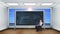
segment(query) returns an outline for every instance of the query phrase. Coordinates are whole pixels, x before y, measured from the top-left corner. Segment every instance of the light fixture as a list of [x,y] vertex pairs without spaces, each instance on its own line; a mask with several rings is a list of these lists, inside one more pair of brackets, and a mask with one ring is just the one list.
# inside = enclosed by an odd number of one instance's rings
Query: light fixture
[[36,5],[36,3],[24,3],[24,5]]
[[18,3],[6,3],[9,5],[14,6],[12,5],[17,6],[18,6]]
[[40,5],[45,6],[49,6],[53,4],[51,3],[43,3]]
[[32,11],[32,8],[29,7],[27,10],[28,11]]

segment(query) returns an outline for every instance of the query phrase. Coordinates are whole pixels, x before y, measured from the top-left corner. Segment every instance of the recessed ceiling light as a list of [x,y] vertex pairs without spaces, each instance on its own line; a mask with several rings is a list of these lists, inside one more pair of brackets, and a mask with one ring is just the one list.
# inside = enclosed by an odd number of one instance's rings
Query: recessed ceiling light
[[24,3],[24,5],[36,5],[36,3]]
[[40,5],[45,6],[49,6],[53,4],[51,3],[43,3]]
[[12,6],[15,5],[16,5],[17,7],[18,3],[7,3],[7,4]]

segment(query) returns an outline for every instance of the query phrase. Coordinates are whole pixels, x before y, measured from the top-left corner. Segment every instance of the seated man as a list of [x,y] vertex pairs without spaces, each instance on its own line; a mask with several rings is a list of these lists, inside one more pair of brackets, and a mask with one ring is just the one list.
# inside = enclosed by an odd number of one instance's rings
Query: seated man
[[35,29],[36,27],[36,31],[42,30],[43,22],[41,19],[38,25],[36,25]]

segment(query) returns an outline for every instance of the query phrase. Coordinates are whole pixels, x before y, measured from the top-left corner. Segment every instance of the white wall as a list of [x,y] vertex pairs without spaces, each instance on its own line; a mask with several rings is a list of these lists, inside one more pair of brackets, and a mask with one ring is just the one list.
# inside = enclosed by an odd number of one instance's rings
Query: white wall
[[55,5],[53,9],[53,13],[52,11],[53,15],[52,13],[52,20],[51,18],[52,22],[51,21],[52,28],[53,28],[59,31],[60,31],[60,5]]
[[4,6],[4,4],[0,2],[0,30],[3,30],[7,28],[8,26],[8,14],[6,6]]

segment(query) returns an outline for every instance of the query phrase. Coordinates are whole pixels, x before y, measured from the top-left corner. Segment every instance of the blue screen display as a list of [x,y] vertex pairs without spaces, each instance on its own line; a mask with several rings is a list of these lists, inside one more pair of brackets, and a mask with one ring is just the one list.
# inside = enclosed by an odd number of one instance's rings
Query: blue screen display
[[[44,19],[44,23],[49,23],[50,25],[50,9],[48,8],[44,9],[43,9],[44,10],[45,14]],[[9,23],[14,23],[14,17],[15,19],[14,15],[15,17],[14,13],[15,15],[15,10],[18,10],[16,9],[9,9]],[[41,9],[38,10],[43,10]]]
[[50,23],[50,9],[44,9],[45,11],[44,22],[46,23]]
[[9,9],[9,21],[10,23],[14,23],[14,19],[15,9]]

